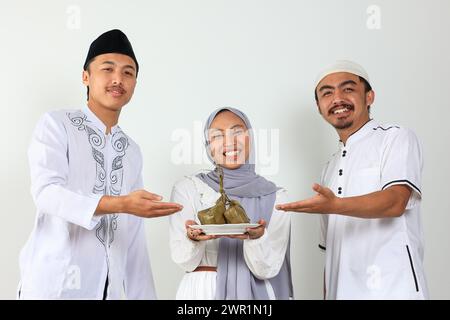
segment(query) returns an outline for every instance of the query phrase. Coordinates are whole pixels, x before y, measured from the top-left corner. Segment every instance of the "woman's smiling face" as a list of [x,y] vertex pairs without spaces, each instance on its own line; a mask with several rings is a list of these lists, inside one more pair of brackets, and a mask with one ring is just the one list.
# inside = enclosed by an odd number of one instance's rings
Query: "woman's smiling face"
[[212,122],[208,132],[208,140],[212,158],[216,164],[228,169],[236,169],[243,165],[248,160],[250,151],[250,137],[246,126],[243,120],[232,112],[227,110],[225,110],[218,113]]

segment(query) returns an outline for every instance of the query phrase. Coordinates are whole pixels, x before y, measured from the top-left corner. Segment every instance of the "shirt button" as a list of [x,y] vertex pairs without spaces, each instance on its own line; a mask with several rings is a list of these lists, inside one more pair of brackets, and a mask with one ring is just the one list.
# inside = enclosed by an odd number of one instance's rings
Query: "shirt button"
[[342,157],[345,157],[347,152],[345,149],[342,154]]
[[338,187],[338,194],[342,194],[342,187]]
[[339,176],[342,176],[343,174],[343,170],[341,169],[339,169]]

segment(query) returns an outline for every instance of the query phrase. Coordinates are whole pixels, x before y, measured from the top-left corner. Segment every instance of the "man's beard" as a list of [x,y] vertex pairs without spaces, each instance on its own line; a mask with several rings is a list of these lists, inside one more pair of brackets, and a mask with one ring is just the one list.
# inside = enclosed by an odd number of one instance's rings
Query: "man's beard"
[[[352,126],[353,124],[353,120],[351,120],[343,119],[343,123],[340,119],[337,119],[338,123],[336,124],[331,123],[334,128],[340,130],[346,129]],[[350,103],[344,102],[345,103],[340,103],[336,105],[328,111],[329,116],[333,115],[334,111],[334,110],[344,107],[351,111],[354,111],[354,105]]]
[[349,121],[347,122],[336,124],[332,124],[335,129],[341,130],[346,129],[352,126],[353,125],[353,121]]

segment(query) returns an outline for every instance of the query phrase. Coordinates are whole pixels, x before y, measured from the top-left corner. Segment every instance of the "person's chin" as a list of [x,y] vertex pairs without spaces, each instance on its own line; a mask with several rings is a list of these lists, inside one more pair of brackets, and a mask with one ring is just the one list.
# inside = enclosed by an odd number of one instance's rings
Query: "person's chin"
[[113,111],[117,111],[121,110],[124,105],[126,105],[127,102],[121,101],[108,101],[108,103],[105,103],[104,106],[109,110]]
[[340,130],[349,129],[353,126],[353,122],[351,121],[347,122],[342,122],[334,124],[333,125],[336,129]]
[[233,170],[240,168],[243,165],[240,163],[225,163],[221,165],[222,167],[226,169]]
[[343,129],[347,129],[351,127],[354,123],[353,119],[351,117],[347,117],[344,119],[335,119],[331,121],[329,121],[332,126],[336,129],[342,130]]

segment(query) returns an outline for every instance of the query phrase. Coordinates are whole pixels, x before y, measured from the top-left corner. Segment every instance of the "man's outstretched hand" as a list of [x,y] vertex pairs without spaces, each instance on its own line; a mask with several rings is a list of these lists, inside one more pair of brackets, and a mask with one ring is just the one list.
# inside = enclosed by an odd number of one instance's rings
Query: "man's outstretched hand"
[[100,201],[95,214],[124,213],[126,213],[145,218],[150,218],[166,216],[182,210],[182,205],[175,203],[162,202],[162,197],[145,190],[138,190],[124,196],[103,196]]
[[316,193],[316,195],[308,199],[303,200],[284,204],[280,204],[276,206],[276,209],[284,211],[298,212],[309,213],[333,213],[337,211],[339,200],[336,196],[331,189],[327,188],[315,183],[312,188]]

